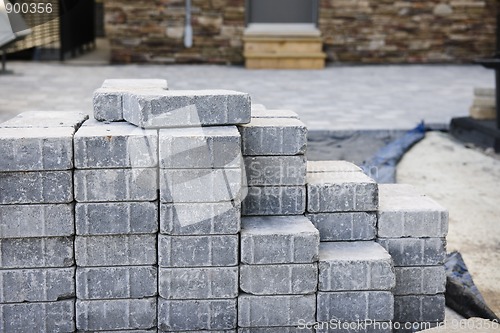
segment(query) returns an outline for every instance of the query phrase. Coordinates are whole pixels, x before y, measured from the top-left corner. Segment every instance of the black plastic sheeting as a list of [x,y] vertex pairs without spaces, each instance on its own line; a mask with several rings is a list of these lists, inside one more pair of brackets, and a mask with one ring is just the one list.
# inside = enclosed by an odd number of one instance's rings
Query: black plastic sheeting
[[459,252],[453,252],[448,254],[445,263],[445,267],[447,279],[445,296],[446,300],[446,305],[454,310],[459,314],[466,318],[477,317],[499,322],[500,320],[490,308],[486,304],[482,295],[474,283],[472,278],[462,257]]
[[370,158],[364,162],[361,166],[365,173],[379,183],[396,183],[396,166],[406,152],[415,144],[424,138],[426,129],[423,121],[413,129],[407,132],[401,137],[391,142],[379,150]]

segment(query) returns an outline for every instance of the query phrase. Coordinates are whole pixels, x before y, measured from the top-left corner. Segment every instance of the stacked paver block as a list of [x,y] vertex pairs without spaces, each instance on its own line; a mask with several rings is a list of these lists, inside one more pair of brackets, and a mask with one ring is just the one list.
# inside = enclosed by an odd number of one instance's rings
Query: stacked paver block
[[496,103],[495,90],[492,88],[474,88],[474,98],[472,106],[470,108],[470,116],[475,119],[485,120],[488,119],[496,119]]
[[242,292],[238,299],[238,323],[240,328],[245,328],[250,331],[269,330],[294,330],[302,324],[315,322],[317,281],[317,269],[319,234],[310,221],[305,216],[261,216],[242,218],[241,244],[240,288]]
[[60,119],[54,116],[59,112],[28,112],[0,125],[0,279],[1,283],[0,304],[0,332],[69,332],[74,330],[74,301],[75,293],[74,276],[75,272],[73,244],[74,226],[72,179],[73,157],[73,136],[76,129],[88,116],[78,113],[68,113]]
[[445,305],[444,294],[445,290],[446,278],[443,264],[446,256],[446,236],[448,228],[448,212],[441,206],[431,199],[418,193],[416,189],[408,185],[380,185],[380,206],[378,216],[378,242],[388,250],[394,261],[396,273],[396,286],[394,290],[395,308],[395,321],[416,323],[415,328],[421,322],[437,323],[444,321]]
[[318,229],[321,240],[319,256],[319,281],[317,299],[317,322],[330,324],[333,320],[337,326],[324,324],[318,327],[318,332],[334,332],[346,325],[350,327],[360,322],[377,322],[380,327],[364,326],[355,326],[359,331],[376,332],[390,332],[391,328],[388,322],[393,319],[394,311],[392,290],[395,284],[395,275],[391,258],[387,251],[374,241],[376,236],[376,211],[378,207],[378,185],[353,164],[343,161],[309,161],[307,167],[308,212],[306,215]]
[[281,112],[274,112],[270,110],[260,111],[254,109],[251,122],[239,127],[242,137],[242,152],[244,157],[248,191],[247,195],[243,202],[242,213],[246,216],[279,215],[299,215],[305,213],[306,199],[305,183],[306,167],[306,160],[305,155],[307,130],[304,124],[296,118],[296,114],[290,111]]
[[184,331],[207,330],[217,331],[237,329],[238,265],[239,236],[241,215],[242,166],[240,134],[235,126],[215,126],[211,127],[160,129],[159,134],[160,170],[160,209],[159,262],[159,289],[158,318],[160,331]]
[[76,233],[75,248],[77,268],[76,275],[76,318],[77,330],[98,332],[96,331],[147,329],[157,328],[157,261],[158,201],[157,192],[158,138],[157,131],[140,129],[127,123],[94,123],[88,126],[82,126],[74,137],[75,161],[75,197]]

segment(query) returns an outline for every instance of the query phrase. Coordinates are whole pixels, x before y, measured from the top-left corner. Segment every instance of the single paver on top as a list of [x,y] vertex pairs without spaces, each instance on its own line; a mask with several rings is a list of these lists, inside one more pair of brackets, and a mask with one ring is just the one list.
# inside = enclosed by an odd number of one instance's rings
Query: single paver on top
[[237,328],[237,303],[236,299],[220,299],[198,300],[166,300],[160,297],[158,300],[158,327],[161,332],[188,332],[195,331],[206,332],[204,331],[219,332]]
[[160,233],[171,235],[198,235],[221,234],[237,234],[240,230],[241,212],[241,208],[238,203],[227,201],[228,202],[210,203],[160,203]]
[[394,296],[394,321],[399,322],[440,322],[445,320],[445,298],[444,294],[439,294],[437,295],[418,295],[398,296]]
[[154,130],[145,130],[124,122],[120,123],[111,123],[97,122],[88,126],[82,126],[76,133],[74,137],[75,168],[80,169],[126,168],[141,168],[156,167],[158,163],[158,133]]
[[91,267],[93,268],[78,267],[76,271],[76,295],[78,299],[87,300],[110,299],[117,299],[138,298],[153,297],[157,295],[157,268],[152,266],[124,266],[122,267]]
[[337,161],[307,161],[307,173],[314,173],[335,172],[362,172],[361,168],[354,164],[343,160],[339,160]]
[[254,295],[282,295],[313,294],[317,291],[318,275],[318,268],[316,263],[310,264],[288,264],[266,265],[240,265],[240,288],[243,292]]
[[62,299],[67,299],[75,297],[75,286],[74,281],[75,267],[69,268],[53,268],[0,270],[0,286],[3,290],[0,294],[0,303],[44,302],[53,302]]
[[22,303],[6,304],[0,304],[0,316],[2,319],[0,322],[0,332],[35,332],[42,333],[65,332],[75,332],[75,300],[62,300],[64,301],[50,302]]
[[405,189],[394,189],[394,186],[392,191],[381,190],[379,196],[378,225],[378,237],[385,238],[410,237],[446,237],[448,230],[448,211],[443,207],[429,197],[418,195],[412,190],[406,195],[402,193]]
[[308,173],[307,178],[308,212],[312,213],[323,212],[369,211],[376,211],[378,207],[378,186],[375,181],[361,172],[325,172],[321,173]]
[[307,216],[319,231],[321,241],[347,241],[368,240],[372,240],[376,238],[377,231],[376,227],[377,221],[377,216],[375,212],[338,212],[336,213],[327,213],[305,214]]
[[123,121],[123,97],[125,93],[143,90],[159,91],[168,89],[167,81],[160,79],[108,79],[103,82],[101,87],[94,92],[93,103],[94,115],[96,119],[106,121]]
[[236,298],[238,295],[238,267],[211,267],[189,268],[159,268],[159,296],[165,299],[179,299],[177,300],[192,299],[196,300],[205,299],[221,299]]
[[304,155],[299,155],[295,156],[244,156],[245,170],[248,186],[270,186],[274,185],[283,186],[299,185],[303,186],[306,182],[306,159]]
[[319,232],[307,218],[303,216],[271,216],[267,217],[246,217],[242,218],[241,240],[241,262],[247,264],[274,264],[297,263],[311,263],[318,260],[319,242]]
[[245,124],[250,122],[251,112],[250,97],[247,93],[225,90],[164,90],[160,91],[136,91],[125,95],[123,99],[123,119],[135,125],[144,128],[193,127],[194,126],[227,125]]
[[253,118],[250,124],[239,126],[242,139],[242,151],[244,156],[269,155],[296,155],[305,154],[307,142],[307,129],[304,123],[298,119],[288,118]]
[[393,292],[396,295],[432,295],[442,293],[444,293],[446,288],[446,275],[444,265],[439,266],[395,267],[396,279],[396,286]]
[[38,205],[0,205],[0,238],[32,238],[43,237],[70,236],[74,235],[74,229],[73,204],[40,204]]
[[78,330],[87,331],[118,330],[147,329],[155,328],[157,321],[157,306],[156,298],[133,299],[95,300],[76,300],[76,325]]
[[297,113],[291,110],[275,109],[256,108],[252,107],[252,113],[251,111],[252,118],[292,118],[299,119],[299,117]]
[[71,127],[58,127],[56,128],[31,128],[27,129],[11,128],[0,128],[0,161],[0,171],[18,171],[69,170],[73,168],[73,139],[74,129]]
[[338,292],[323,292],[319,291],[317,295],[317,320],[321,322],[328,322],[331,320],[337,320],[343,322],[352,322],[368,320],[385,321],[389,321],[393,319],[394,313],[394,297],[390,291],[360,291]]
[[257,296],[245,294],[241,294],[238,298],[238,325],[241,327],[263,327],[298,326],[301,322],[310,323],[315,322],[316,304],[316,295],[289,295],[267,296]]
[[324,242],[320,243],[319,257],[319,290],[324,291],[348,291],[371,290],[391,290],[395,285],[396,279],[391,257],[385,249],[375,242],[366,241],[358,241],[356,242]]
[[83,122],[90,118],[88,115],[81,112],[73,111],[28,111],[20,114],[15,117],[0,124],[0,128],[43,128],[66,127],[77,129],[81,126]]
[[159,149],[160,167],[167,169],[225,168],[238,168],[242,166],[241,145],[241,138],[236,126],[218,126],[214,127],[205,127],[183,128],[161,129],[159,132]]
[[0,190],[0,204],[46,204],[69,203],[73,201],[73,172],[68,170],[66,171],[43,171],[21,172],[0,172]]

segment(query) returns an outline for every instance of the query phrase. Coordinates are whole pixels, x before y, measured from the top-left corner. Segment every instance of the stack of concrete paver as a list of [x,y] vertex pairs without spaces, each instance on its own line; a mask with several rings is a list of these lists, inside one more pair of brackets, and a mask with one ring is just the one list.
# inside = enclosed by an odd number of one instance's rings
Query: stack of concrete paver
[[306,199],[305,187],[306,163],[305,155],[307,139],[307,129],[294,112],[283,110],[264,110],[260,108],[252,110],[252,118],[250,123],[239,127],[242,138],[242,153],[244,157],[248,192],[243,202],[242,215],[247,216],[280,215],[299,215],[305,213]]
[[321,241],[319,255],[319,282],[317,300],[317,322],[328,323],[333,319],[335,323],[328,325],[319,325],[317,332],[338,332],[358,322],[365,323],[356,328],[361,331],[378,332],[391,332],[390,322],[393,318],[394,311],[392,290],[395,284],[394,270],[391,258],[387,251],[374,241],[376,236],[376,211],[378,207],[378,185],[356,166],[344,161],[318,161],[308,162],[307,179],[308,199],[307,216],[319,230]]
[[495,90],[492,88],[474,88],[474,98],[472,106],[470,108],[470,116],[475,119],[483,120],[494,119],[496,118],[496,101]]
[[[75,165],[74,179],[76,204],[75,209],[76,236],[75,243],[75,251],[77,267],[76,278],[76,305],[77,329],[84,331],[95,331],[141,329],[148,329],[156,327],[157,264],[156,245],[156,234],[158,230],[157,215],[157,132],[153,130],[143,130],[127,123],[115,123],[111,124],[91,122],[81,127],[74,137]],[[133,316],[124,315],[127,311],[133,312]]]
[[238,299],[239,314],[238,325],[250,331],[258,329],[262,330],[266,328],[271,332],[279,328],[286,328],[289,332],[304,323],[310,323],[315,322],[317,282],[317,269],[319,234],[310,221],[305,216],[261,216],[259,217],[246,217],[242,219],[241,246],[240,288],[243,292]]
[[88,116],[73,112],[64,114],[48,112],[38,113],[28,112],[0,125],[0,282],[0,332],[37,332],[42,329],[47,332],[74,332],[74,297],[75,293],[73,240],[74,230],[72,172],[73,164],[73,136],[75,131]]
[[0,272],[3,283],[0,299],[0,331],[177,332],[242,332],[246,333],[295,332],[390,332],[389,320],[418,322],[442,320],[444,283],[443,264],[447,217],[445,209],[404,186],[380,186],[380,210],[378,185],[352,164],[345,162],[305,162],[306,128],[292,110],[267,110],[262,106],[251,108],[248,94],[229,91],[168,91],[163,80],[108,80],[94,95],[94,117],[104,121],[88,120],[82,114],[26,113],[0,126],[0,175]]
[[413,327],[402,331],[410,332],[419,329],[419,323],[436,323],[444,321],[445,309],[445,300],[444,295],[446,279],[443,263],[446,256],[446,236],[448,228],[448,212],[441,206],[431,199],[418,193],[416,189],[408,185],[380,185],[380,206],[378,215],[378,242],[388,250],[392,257],[396,268],[396,286],[394,290],[395,308],[395,322],[405,322],[414,323]]

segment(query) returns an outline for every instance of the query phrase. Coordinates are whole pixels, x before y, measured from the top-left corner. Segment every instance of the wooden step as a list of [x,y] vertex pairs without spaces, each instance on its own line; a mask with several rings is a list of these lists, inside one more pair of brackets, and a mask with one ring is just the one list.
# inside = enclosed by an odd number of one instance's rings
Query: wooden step
[[267,37],[246,37],[243,39],[244,43],[244,52],[248,53],[317,53],[322,52],[322,45],[323,47],[322,39],[317,37],[305,38]]
[[306,53],[302,54],[292,53],[275,54],[261,53],[245,53],[245,66],[249,69],[323,69],[325,65],[325,61],[326,55],[321,52],[317,53]]

